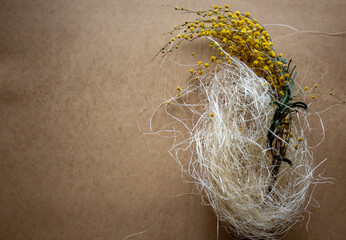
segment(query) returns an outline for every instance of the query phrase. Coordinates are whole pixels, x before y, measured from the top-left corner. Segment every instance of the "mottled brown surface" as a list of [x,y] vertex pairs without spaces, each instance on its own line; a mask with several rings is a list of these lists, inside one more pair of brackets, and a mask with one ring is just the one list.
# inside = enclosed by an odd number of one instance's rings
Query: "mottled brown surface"
[[[184,79],[187,68],[177,67],[170,71],[166,69],[160,76],[159,83],[155,83],[156,74],[161,60],[149,61],[166,40],[161,34],[187,18],[170,9],[160,7],[161,1],[118,0],[30,1],[11,1],[0,1],[0,227],[0,239],[121,239],[131,234],[149,229],[144,233],[127,239],[216,239],[216,218],[210,208],[201,205],[199,196],[193,195],[173,196],[195,191],[193,185],[182,182],[180,170],[166,151],[172,142],[155,136],[147,136],[148,152],[143,136],[139,133],[136,122],[137,118],[144,131],[148,131],[148,119],[164,90],[163,80],[174,74],[173,82],[169,82],[167,91],[172,94],[179,78]],[[322,114],[326,131],[325,143],[314,151],[318,163],[328,156],[328,161],[319,169],[327,176],[336,177],[335,184],[321,185],[316,190],[314,196],[321,208],[308,208],[313,212],[307,233],[304,226],[296,225],[284,239],[343,239],[345,235],[345,159],[344,155],[345,137],[345,105]],[[345,98],[345,74],[346,36],[330,36],[315,34],[301,34],[274,41],[276,49],[295,61],[301,81],[310,58],[310,65],[305,82],[310,87],[321,76],[328,71],[320,87]],[[220,1],[216,4],[230,3],[233,10],[248,11],[262,23],[284,23],[302,30],[313,30],[325,32],[338,32],[346,30],[346,6],[344,1],[331,0],[285,1],[243,1]],[[195,1],[164,1],[170,4],[195,9],[208,8],[217,1]],[[269,32],[274,38],[292,32],[286,28],[268,27]],[[325,98],[316,105],[317,110],[324,105],[339,102],[335,99]],[[220,239],[229,239],[228,235],[220,228]],[[137,116],[146,106],[150,106],[144,114]],[[176,58],[181,60],[184,54],[180,53]]]

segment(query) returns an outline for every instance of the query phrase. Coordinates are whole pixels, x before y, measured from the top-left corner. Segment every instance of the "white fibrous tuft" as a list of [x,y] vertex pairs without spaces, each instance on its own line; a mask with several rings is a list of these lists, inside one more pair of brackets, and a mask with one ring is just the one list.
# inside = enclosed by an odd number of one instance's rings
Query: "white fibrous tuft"
[[[305,140],[304,132],[308,127],[305,110],[292,113],[293,119],[290,128],[291,137],[287,147],[286,157],[292,161],[292,166],[283,161],[270,192],[269,187],[273,179],[271,171],[273,166],[271,154],[267,146],[267,135],[276,108],[271,103],[276,94],[263,78],[258,77],[255,73],[244,64],[236,59],[232,58],[232,64],[223,63],[218,65],[215,71],[203,75],[198,81],[190,80],[187,87],[181,91],[183,101],[173,101],[182,108],[189,108],[193,114],[193,123],[188,132],[188,138],[181,142],[175,142],[171,150],[172,154],[184,169],[195,181],[202,194],[204,203],[212,206],[219,220],[223,221],[228,230],[239,236],[243,236],[253,239],[271,239],[285,232],[296,222],[302,220],[301,213],[307,202],[308,189],[313,180],[312,155]],[[178,158],[180,150],[191,151],[190,163],[186,164]],[[188,102],[190,94],[197,94],[193,104]],[[181,122],[184,120],[173,117]]]

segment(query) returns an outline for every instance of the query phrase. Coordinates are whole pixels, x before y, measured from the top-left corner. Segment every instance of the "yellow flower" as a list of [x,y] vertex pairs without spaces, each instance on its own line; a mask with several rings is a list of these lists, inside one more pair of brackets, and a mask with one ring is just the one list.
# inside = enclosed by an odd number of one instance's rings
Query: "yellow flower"
[[269,53],[272,58],[274,58],[276,55],[274,51],[270,51],[270,53]]

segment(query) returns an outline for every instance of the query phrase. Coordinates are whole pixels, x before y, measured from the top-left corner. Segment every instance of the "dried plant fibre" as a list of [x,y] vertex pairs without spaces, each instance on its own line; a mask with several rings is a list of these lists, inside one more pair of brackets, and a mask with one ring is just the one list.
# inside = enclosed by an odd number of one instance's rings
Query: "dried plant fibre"
[[[224,222],[229,230],[234,231],[240,236],[246,236],[250,238],[270,238],[276,235],[281,234],[300,218],[300,213],[305,206],[308,187],[312,181],[312,156],[305,141],[300,143],[300,147],[295,149],[294,144],[289,145],[287,154],[290,159],[294,159],[294,164],[291,166],[287,164],[283,165],[278,175],[273,190],[268,195],[268,187],[272,181],[271,176],[272,161],[266,145],[266,137],[275,109],[270,104],[274,92],[264,84],[264,80],[260,78],[244,64],[233,58],[233,64],[221,64],[216,71],[204,76],[194,90],[199,93],[203,107],[198,114],[198,103],[193,106],[186,103],[175,103],[187,107],[200,116],[196,124],[192,127],[188,141],[193,155],[188,168],[188,174],[196,180],[199,190],[205,195],[206,203],[211,205],[219,219]],[[291,127],[291,131],[294,136],[303,136],[303,131],[307,124],[304,111],[298,111],[295,123]],[[179,143],[173,147],[174,153],[179,147]],[[299,140],[294,138],[292,142],[296,142]],[[177,153],[176,159],[180,161]],[[211,112],[214,116],[210,117]]]

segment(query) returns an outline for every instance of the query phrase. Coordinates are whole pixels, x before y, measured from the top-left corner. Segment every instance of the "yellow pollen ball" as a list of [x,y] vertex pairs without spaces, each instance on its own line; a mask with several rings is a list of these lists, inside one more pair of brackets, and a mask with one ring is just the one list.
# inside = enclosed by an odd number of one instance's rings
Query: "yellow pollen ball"
[[304,90],[308,90],[308,89],[307,85],[304,89]]
[[270,51],[270,56],[274,58],[276,55],[274,51]]
[[181,90],[180,86],[179,86],[176,88],[179,92]]
[[193,74],[194,70],[192,69],[190,69],[190,73]]
[[210,114],[210,117],[214,117],[214,113],[212,111]]
[[299,139],[299,141],[303,141],[303,137],[299,137],[298,141]]
[[206,68],[209,67],[209,63],[205,63],[204,65]]

